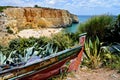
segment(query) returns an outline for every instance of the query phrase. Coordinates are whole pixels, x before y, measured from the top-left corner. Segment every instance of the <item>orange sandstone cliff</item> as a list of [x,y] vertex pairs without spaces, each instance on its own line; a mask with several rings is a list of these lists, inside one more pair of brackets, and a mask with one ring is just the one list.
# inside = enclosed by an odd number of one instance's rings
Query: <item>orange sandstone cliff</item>
[[69,26],[73,23],[78,23],[78,19],[77,16],[70,13],[66,10],[55,9],[47,8],[8,8],[4,10],[4,13],[7,17],[6,26],[10,27],[15,30],[17,31],[18,29],[18,31],[22,29],[34,28],[38,28],[53,27],[65,27]]

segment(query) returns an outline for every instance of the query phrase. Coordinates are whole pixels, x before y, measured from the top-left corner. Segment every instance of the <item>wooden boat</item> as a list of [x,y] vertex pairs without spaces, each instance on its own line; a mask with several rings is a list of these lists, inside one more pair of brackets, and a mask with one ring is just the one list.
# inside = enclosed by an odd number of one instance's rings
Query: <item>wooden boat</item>
[[[51,55],[44,58],[39,61],[34,62],[36,63],[26,65],[22,65],[17,67],[15,67],[11,69],[7,69],[0,72],[0,80],[45,80],[52,76],[57,75],[55,74],[59,74],[60,70],[62,69],[64,64],[72,59],[73,59],[75,60],[74,61],[78,60],[80,62],[83,51],[83,47],[82,46],[78,46],[73,48],[72,48],[64,50],[64,51],[59,52],[55,54],[51,54]],[[69,71],[72,70],[70,67]],[[80,64],[78,63],[77,63],[78,65]],[[77,59],[74,58],[79,58]]]

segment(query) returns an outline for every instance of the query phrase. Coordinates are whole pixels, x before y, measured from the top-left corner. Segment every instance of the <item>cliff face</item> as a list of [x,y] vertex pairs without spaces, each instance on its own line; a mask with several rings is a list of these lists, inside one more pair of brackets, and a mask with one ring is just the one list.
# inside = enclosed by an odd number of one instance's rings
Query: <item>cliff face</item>
[[23,29],[30,28],[35,28],[50,27],[65,27],[71,25],[73,23],[74,23],[78,22],[78,20],[77,16],[74,15],[65,10],[54,9],[46,8],[8,8],[4,10],[4,14],[5,13],[7,17],[7,21],[6,25],[10,27],[15,30],[19,30],[25,28]]

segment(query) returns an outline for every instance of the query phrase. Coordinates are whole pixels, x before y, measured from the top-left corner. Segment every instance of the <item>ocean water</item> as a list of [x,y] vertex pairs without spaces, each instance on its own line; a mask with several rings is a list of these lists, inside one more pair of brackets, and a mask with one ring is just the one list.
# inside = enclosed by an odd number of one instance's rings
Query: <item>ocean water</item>
[[79,19],[79,23],[77,24],[71,24],[73,25],[64,29],[66,33],[67,32],[70,32],[75,33],[77,30],[79,26],[79,24],[84,22],[93,16],[90,16],[86,15],[88,16],[83,15],[79,15],[78,17]]

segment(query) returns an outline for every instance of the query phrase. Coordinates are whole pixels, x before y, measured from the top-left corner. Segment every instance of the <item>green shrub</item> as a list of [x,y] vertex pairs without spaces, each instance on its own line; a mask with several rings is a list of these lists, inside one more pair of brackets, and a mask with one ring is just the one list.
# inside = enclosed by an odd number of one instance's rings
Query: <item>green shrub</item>
[[9,8],[14,6],[0,6],[0,12],[3,12],[4,9]]
[[119,42],[120,44],[120,33],[119,35],[120,31],[120,15],[119,15],[115,18],[116,20],[110,25],[113,27],[106,28],[105,31],[103,39],[104,42],[112,43],[115,42]]
[[120,22],[120,14],[117,16],[117,20]]
[[10,49],[15,50],[20,50],[21,51],[28,47],[30,47],[34,45],[37,39],[32,37],[28,39],[26,38],[21,38],[15,39],[11,41],[10,40],[9,47]]
[[18,50],[23,53],[24,49],[25,49],[32,46],[36,43],[37,43],[37,47],[42,46],[40,45],[45,45],[49,43],[53,44],[53,48],[54,46],[56,48],[57,46],[59,51],[64,50],[71,47],[71,46],[75,46],[74,45],[72,38],[71,40],[69,36],[62,33],[57,33],[59,34],[56,34],[49,38],[50,37],[46,37],[34,38],[33,37],[28,39],[24,38],[21,38],[15,39],[11,41],[10,40],[9,47],[11,50]]
[[36,8],[41,8],[41,6],[35,5],[33,6]]
[[65,35],[69,37],[73,42],[72,41],[73,45],[78,44],[80,43],[78,43],[79,41],[79,34],[77,33],[66,33]]
[[69,38],[69,36],[62,33],[58,33],[58,34],[53,35],[52,40],[53,44],[57,45],[58,46],[60,51],[63,50],[64,50],[71,47],[72,45],[73,47],[73,43],[72,39]]
[[112,54],[111,53],[111,58],[107,58],[106,61],[107,61],[106,64],[107,62],[106,66],[112,69],[115,69],[120,70],[120,56]]
[[6,31],[10,34],[13,34],[13,31],[10,29]]
[[113,17],[112,17],[108,15],[101,15],[99,16],[94,16],[86,21],[85,23],[80,24],[78,31],[78,33],[82,33],[87,32],[87,38],[91,37],[93,39],[96,37],[94,36],[98,36],[100,40],[102,40],[105,34],[105,29],[108,27],[112,27],[110,26],[113,21]]
[[[72,40],[66,35],[62,33],[57,33],[59,34],[54,35],[51,37],[50,38],[46,37],[34,38],[32,37],[28,39],[24,38],[20,38],[12,40],[9,44],[9,47],[7,48],[2,48],[1,50],[4,55],[0,55],[1,56],[6,56],[8,61],[12,59],[12,63],[13,62],[15,63],[14,59],[16,58],[19,59],[20,63],[21,61],[25,61],[26,62],[30,57],[31,56],[36,55],[41,57],[42,58],[54,53],[58,53],[56,52],[64,50],[73,46]],[[14,57],[15,56],[17,57]]]
[[7,31],[9,34],[13,34],[14,33],[13,30],[12,31],[10,27],[6,27]]

